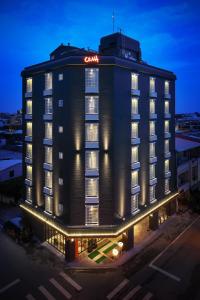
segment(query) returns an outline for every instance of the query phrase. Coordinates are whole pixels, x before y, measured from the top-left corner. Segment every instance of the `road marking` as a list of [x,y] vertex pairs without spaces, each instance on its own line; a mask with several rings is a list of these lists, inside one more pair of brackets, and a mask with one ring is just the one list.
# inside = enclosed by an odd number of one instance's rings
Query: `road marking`
[[149,292],[144,296],[145,297],[141,300],[150,300],[152,298],[153,294]]
[[180,233],[167,247],[153,259],[149,265],[149,267],[150,267],[165,275],[170,278],[175,280],[179,282],[181,281],[181,278],[178,277],[164,270],[163,269],[156,266],[155,265],[154,263],[171,247],[186,231],[192,227],[192,225],[200,219],[200,216],[198,216],[195,220]]
[[78,291],[81,291],[82,289],[82,287],[69,276],[63,272],[61,272],[60,275],[61,276],[69,283]]
[[107,299],[109,299],[109,300],[113,298],[122,288],[123,290],[123,287],[127,285],[129,282],[129,280],[128,279],[124,279],[112,292],[107,295]]
[[31,300],[36,300],[31,294],[27,294],[26,297],[26,299]]
[[141,286],[139,285],[137,286],[130,291],[123,299],[124,300],[129,300],[134,298],[132,298],[141,288]]
[[111,246],[112,244],[113,246],[113,242],[110,242],[98,250],[99,251],[103,252],[105,250]]
[[72,297],[72,295],[65,289],[54,279],[53,278],[49,280],[64,296],[68,299],[71,299]]
[[47,290],[44,286],[39,286],[38,288],[45,297],[49,300],[56,300]]
[[100,254],[95,257],[94,257],[93,261],[97,261],[99,258],[103,256],[103,254],[101,252]]
[[17,279],[7,285],[0,289],[0,294],[1,294],[3,293],[7,290],[21,281],[20,279]]

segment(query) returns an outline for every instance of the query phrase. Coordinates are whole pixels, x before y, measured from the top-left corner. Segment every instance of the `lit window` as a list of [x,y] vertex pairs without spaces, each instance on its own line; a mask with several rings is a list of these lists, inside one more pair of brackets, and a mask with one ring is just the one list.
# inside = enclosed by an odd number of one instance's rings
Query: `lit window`
[[134,194],[136,195],[132,195],[131,198],[131,214],[135,214],[136,211],[138,211],[138,202],[139,194]]
[[96,96],[86,96],[85,99],[85,113],[88,114],[98,114],[98,103],[99,99],[98,98],[100,97]]
[[85,127],[86,129],[86,141],[90,142],[94,142],[98,141],[98,124],[94,123],[86,123]]
[[63,73],[59,73],[58,76],[58,80],[61,81],[63,80]]
[[165,131],[165,132],[169,132],[169,121],[167,120],[166,119],[164,123]]
[[85,224],[88,225],[98,225],[99,223],[99,206],[97,205],[86,205],[85,208]]
[[165,141],[165,153],[168,153],[169,151],[169,140],[167,138]]
[[136,90],[138,90],[138,74],[132,73],[131,76],[131,89]]
[[28,180],[32,180],[32,166],[28,165],[26,167],[26,177]]
[[137,186],[138,184],[138,171],[136,170],[137,171],[132,171],[131,174],[131,184],[132,188]]
[[59,126],[58,131],[60,132],[58,133],[63,133],[63,126]]
[[52,147],[45,146],[45,163],[50,164],[52,164]]
[[45,195],[45,211],[49,213],[52,213],[53,211],[53,201],[52,197]]
[[154,179],[155,177],[155,164],[150,164],[149,167],[149,174],[150,180]]
[[31,137],[32,135],[32,122],[27,122],[26,125],[26,135]]
[[32,100],[30,99],[26,101],[26,114],[30,114],[31,116],[32,112]]
[[166,100],[165,103],[165,113],[167,113],[168,115],[169,111],[169,101]]
[[166,80],[164,85],[165,93],[165,94],[169,94],[169,81]]
[[150,157],[155,157],[155,143],[150,143],[149,146],[149,153]]
[[63,100],[58,100],[58,107],[63,107]]
[[63,159],[63,152],[59,152],[59,159]]
[[132,163],[134,163],[138,162],[138,146],[135,146],[131,148],[131,159]]
[[45,171],[45,187],[50,188],[52,188],[52,172],[49,171]]
[[150,202],[152,202],[156,199],[155,196],[155,190],[156,186],[154,185],[152,186],[150,186],[149,189],[149,198]]
[[98,151],[86,151],[85,156],[86,171],[87,170],[98,170]]
[[51,90],[52,88],[52,73],[45,73],[45,90]]
[[52,98],[50,97],[46,98],[45,99],[45,114],[52,114],[53,113]]
[[31,203],[32,203],[32,188],[28,186],[26,186],[26,200]]
[[165,171],[166,173],[169,172],[169,160],[167,160],[169,159],[165,160]]
[[155,100],[154,99],[150,99],[150,114],[155,114]]
[[59,185],[63,185],[63,178],[59,178],[58,181]]
[[98,197],[98,178],[86,178],[85,181],[85,196],[88,197]]
[[27,93],[31,93],[32,91],[32,78],[27,78],[26,81],[26,91]]
[[165,194],[169,193],[170,189],[169,188],[169,178],[168,178],[166,179],[165,180]]
[[86,68],[85,71],[85,91],[88,92],[98,92],[99,88],[99,69],[95,68]]
[[31,159],[32,157],[32,144],[28,143],[26,145],[26,157]]
[[45,138],[48,139],[52,139],[52,123],[48,122],[45,122]]
[[154,77],[150,77],[150,92],[155,92],[155,78]]
[[151,121],[149,122],[150,130],[150,135],[155,135],[155,121]]
[[131,137],[132,139],[137,138],[138,138],[138,122],[132,122],[131,125]]
[[132,107],[131,108],[132,114],[138,114],[138,98],[134,97],[133,99],[132,97]]

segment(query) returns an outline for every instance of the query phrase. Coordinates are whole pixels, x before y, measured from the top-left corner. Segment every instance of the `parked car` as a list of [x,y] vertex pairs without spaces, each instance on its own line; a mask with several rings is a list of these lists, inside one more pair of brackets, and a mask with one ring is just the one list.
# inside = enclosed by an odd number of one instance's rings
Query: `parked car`
[[5,222],[4,227],[3,227],[5,232],[10,236],[16,240],[18,242],[27,242],[29,241],[31,237],[31,233],[29,229],[24,226],[23,222],[21,217],[15,217]]

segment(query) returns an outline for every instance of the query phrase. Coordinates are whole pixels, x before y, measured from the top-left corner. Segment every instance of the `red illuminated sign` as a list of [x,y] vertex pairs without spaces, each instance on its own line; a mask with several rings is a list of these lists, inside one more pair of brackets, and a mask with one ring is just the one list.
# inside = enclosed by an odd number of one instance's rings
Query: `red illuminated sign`
[[84,62],[87,63],[99,63],[99,58],[96,54],[95,56],[88,56],[84,57]]

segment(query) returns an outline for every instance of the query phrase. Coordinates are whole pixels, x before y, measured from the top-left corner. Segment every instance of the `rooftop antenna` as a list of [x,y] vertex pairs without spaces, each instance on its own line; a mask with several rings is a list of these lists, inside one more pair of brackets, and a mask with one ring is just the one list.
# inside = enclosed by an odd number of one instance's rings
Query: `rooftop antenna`
[[113,9],[112,20],[113,32],[114,34],[115,28],[115,16],[114,11]]

